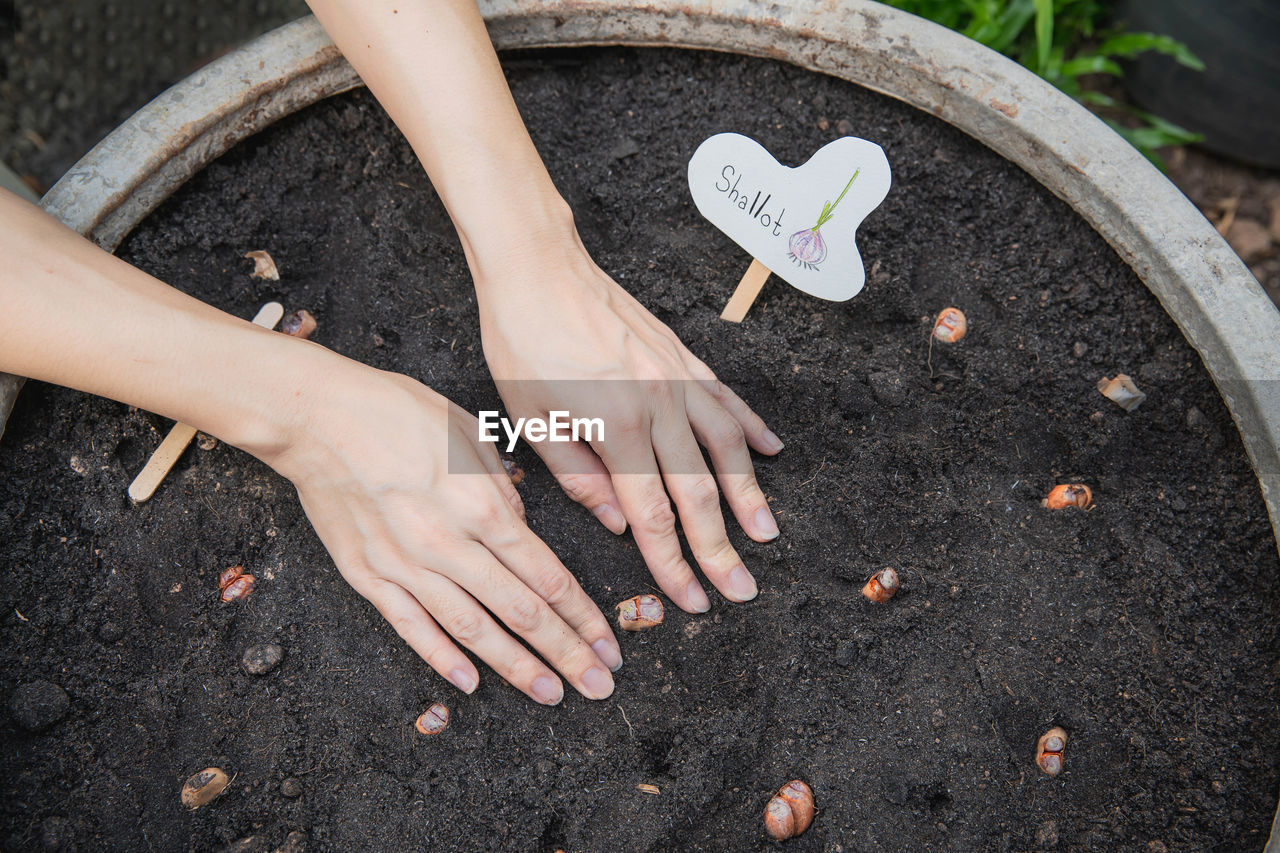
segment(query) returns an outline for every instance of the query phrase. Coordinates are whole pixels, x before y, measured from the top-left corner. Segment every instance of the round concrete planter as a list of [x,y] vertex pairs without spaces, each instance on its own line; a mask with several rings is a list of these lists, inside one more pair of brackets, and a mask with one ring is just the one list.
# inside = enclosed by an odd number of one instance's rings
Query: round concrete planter
[[[1274,530],[1280,533],[1280,315],[1234,252],[1183,195],[1140,155],[1083,108],[1013,62],[943,28],[867,0],[778,5],[748,0],[693,0],[660,5],[637,0],[481,0],[498,48],[598,45],[673,46],[735,52],[778,59],[856,83],[904,101],[949,122],[1023,168],[1072,207],[1102,235],[1153,292],[1201,356],[1235,418],[1261,485]],[[157,98],[91,151],[44,197],[43,208],[106,249],[112,249],[168,195],[211,160],[270,123],[316,101],[359,85],[359,80],[313,18],[282,27],[207,66]],[[0,430],[13,397],[0,382]],[[1280,831],[1273,830],[1267,853],[1280,853]]]

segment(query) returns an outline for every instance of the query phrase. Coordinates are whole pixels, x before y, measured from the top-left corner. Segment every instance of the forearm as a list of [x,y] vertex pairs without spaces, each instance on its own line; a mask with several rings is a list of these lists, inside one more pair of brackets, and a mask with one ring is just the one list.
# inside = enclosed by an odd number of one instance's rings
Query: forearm
[[294,385],[323,350],[265,330],[205,305],[97,248],[33,206],[0,189],[0,320],[0,370],[63,385],[121,401],[189,423],[265,459],[274,455],[287,440],[304,399]]
[[455,223],[476,279],[498,277],[485,275],[483,269],[549,246],[573,243],[572,214],[558,193],[522,122],[474,0],[307,0],[319,20],[412,145]]

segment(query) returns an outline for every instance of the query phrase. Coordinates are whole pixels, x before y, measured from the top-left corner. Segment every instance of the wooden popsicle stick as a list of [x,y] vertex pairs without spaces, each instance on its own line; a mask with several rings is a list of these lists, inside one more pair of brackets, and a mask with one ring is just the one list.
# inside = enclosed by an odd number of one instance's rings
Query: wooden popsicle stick
[[722,320],[737,323],[741,323],[772,272],[758,260],[753,258],[752,262],[746,271],[720,316]]
[[[144,467],[128,488],[128,495],[133,503],[140,504],[150,499],[196,434],[196,428],[181,422],[177,422],[154,452]],[[283,305],[277,302],[269,302],[260,309],[252,322],[256,325],[272,330],[284,315]]]

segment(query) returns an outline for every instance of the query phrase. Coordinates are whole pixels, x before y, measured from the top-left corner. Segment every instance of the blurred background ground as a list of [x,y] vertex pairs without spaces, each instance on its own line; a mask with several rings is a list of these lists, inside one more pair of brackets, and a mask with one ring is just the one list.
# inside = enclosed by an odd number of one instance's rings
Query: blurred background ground
[[[0,156],[36,193],[42,193],[99,140],[161,91],[203,64],[254,37],[308,12],[304,0],[204,0],[200,4],[178,0],[53,0],[0,0]],[[1165,152],[1169,176],[1230,242],[1275,302],[1280,305],[1280,172],[1250,167],[1196,148]]]

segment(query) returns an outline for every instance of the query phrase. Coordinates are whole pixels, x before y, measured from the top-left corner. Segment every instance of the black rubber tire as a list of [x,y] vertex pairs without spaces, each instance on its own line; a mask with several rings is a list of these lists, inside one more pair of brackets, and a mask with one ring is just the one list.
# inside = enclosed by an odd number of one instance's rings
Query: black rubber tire
[[1147,31],[1171,36],[1185,43],[1207,65],[1204,73],[1179,65],[1170,57],[1149,52],[1128,65],[1124,79],[1126,92],[1142,107],[1162,117],[1205,135],[1204,147],[1255,165],[1280,169],[1280,3],[1275,0],[1123,0],[1116,19],[1127,22],[1129,32]]

